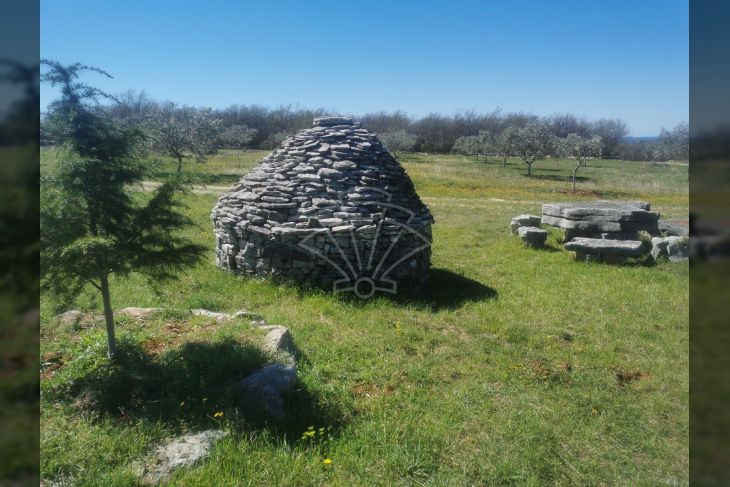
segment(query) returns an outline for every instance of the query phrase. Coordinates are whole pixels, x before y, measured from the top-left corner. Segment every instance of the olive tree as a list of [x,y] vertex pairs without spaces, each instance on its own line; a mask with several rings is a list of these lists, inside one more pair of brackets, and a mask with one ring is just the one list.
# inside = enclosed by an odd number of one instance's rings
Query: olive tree
[[213,112],[209,109],[198,109],[186,106],[180,107],[170,101],[154,109],[149,115],[146,123],[151,143],[151,149],[174,158],[178,161],[177,171],[181,172],[184,158],[190,155],[199,163],[205,162],[210,155],[216,151],[220,126],[220,121],[213,116]]
[[523,163],[527,165],[527,175],[531,177],[531,169],[534,162],[543,158],[550,153],[552,146],[552,139],[548,127],[543,122],[528,122],[523,128],[514,129],[514,134],[509,134],[511,142],[510,146],[515,155],[519,157]]
[[493,145],[495,154],[496,155],[502,158],[502,167],[506,167],[507,158],[515,153],[515,139],[518,134],[518,129],[514,126],[508,126],[497,135],[494,139]]
[[485,156],[497,154],[497,150],[495,146],[495,140],[488,131],[480,131],[479,135],[474,135],[462,136],[457,138],[450,152],[467,155]]
[[257,135],[257,130],[250,128],[244,124],[239,125],[233,125],[221,131],[219,135],[219,145],[225,148],[234,149],[237,151],[237,158],[239,166],[241,165],[240,152],[246,150]]
[[395,154],[402,152],[406,152],[413,151],[417,141],[417,137],[413,134],[410,133],[402,129],[397,131],[383,133],[379,137],[386,147]]
[[93,287],[101,294],[107,333],[108,353],[111,359],[117,352],[109,280],[112,275],[125,276],[136,272],[157,283],[175,276],[174,271],[197,262],[205,250],[176,231],[193,223],[178,210],[181,205],[176,198],[176,182],[166,182],[149,197],[141,198],[132,191],[143,181],[144,167],[135,160],[135,150],[142,134],[136,129],[113,123],[94,109],[97,99],[108,95],[79,81],[79,76],[85,72],[92,71],[108,76],[105,72],[93,67],[77,64],[66,66],[54,61],[42,61],[47,68],[41,80],[61,89],[61,98],[52,107],[65,135],[65,156],[49,176],[44,179],[41,189],[40,231],[41,253],[41,281],[43,288],[57,297],[64,304],[70,304],[86,287]]
[[600,137],[583,137],[575,133],[571,133],[564,138],[556,138],[555,143],[556,154],[561,157],[574,159],[575,163],[572,179],[572,191],[575,192],[576,186],[577,173],[580,168],[586,166],[589,159],[600,157],[603,149],[603,144]]

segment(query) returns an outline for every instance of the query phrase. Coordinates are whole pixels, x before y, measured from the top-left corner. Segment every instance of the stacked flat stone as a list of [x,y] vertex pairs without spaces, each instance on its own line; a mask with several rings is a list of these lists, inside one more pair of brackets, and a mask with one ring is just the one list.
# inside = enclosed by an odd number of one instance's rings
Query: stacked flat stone
[[219,199],[211,215],[215,227],[217,265],[241,273],[282,277],[326,287],[339,286],[343,289],[363,278],[388,282],[394,287],[420,288],[427,283],[430,258],[431,226],[433,219],[428,209],[420,200],[408,175],[373,133],[346,117],[323,117],[314,119],[314,126],[285,139],[280,147],[265,157],[259,165]]
[[649,202],[609,201],[592,201],[587,202],[553,203],[543,205],[541,223],[565,229],[565,240],[570,240],[576,237],[601,238],[624,240],[638,240],[640,231],[645,231],[651,235],[659,235],[658,227],[659,213],[651,211]]

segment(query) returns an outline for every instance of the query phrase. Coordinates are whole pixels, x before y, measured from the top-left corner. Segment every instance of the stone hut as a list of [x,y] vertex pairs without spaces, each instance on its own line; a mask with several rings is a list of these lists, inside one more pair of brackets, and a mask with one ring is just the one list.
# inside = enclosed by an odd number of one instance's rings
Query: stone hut
[[219,199],[211,214],[215,229],[217,265],[235,272],[291,279],[340,292],[351,291],[362,298],[370,297],[377,291],[395,293],[403,289],[418,290],[427,284],[430,262],[431,226],[433,219],[427,207],[421,202],[408,175],[373,133],[347,117],[322,117],[314,119],[314,126],[287,138],[253,170]]

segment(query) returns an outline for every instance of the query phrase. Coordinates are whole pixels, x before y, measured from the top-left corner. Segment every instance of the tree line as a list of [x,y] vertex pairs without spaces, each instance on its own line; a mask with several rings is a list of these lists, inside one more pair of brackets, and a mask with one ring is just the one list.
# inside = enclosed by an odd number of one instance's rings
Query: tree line
[[[668,130],[663,128],[658,138],[649,140],[627,140],[628,128],[624,120],[605,118],[591,121],[586,118],[566,113],[544,117],[522,112],[503,113],[500,109],[485,113],[465,111],[447,115],[435,113],[419,118],[410,117],[401,111],[368,113],[354,117],[377,134],[393,152],[409,151],[433,153],[451,153],[500,155],[497,141],[517,131],[536,125],[548,135],[562,139],[572,134],[589,139],[598,138],[602,141],[600,157],[645,161],[687,160],[689,148],[687,123]],[[244,150],[248,148],[275,149],[284,138],[302,129],[310,127],[314,117],[329,113],[323,108],[310,109],[288,105],[272,108],[256,105],[232,105],[222,109],[200,108],[155,101],[142,92],[129,91],[95,108],[111,119],[126,125],[139,127],[146,135],[150,150],[165,153],[178,160],[180,167],[186,154],[202,160],[219,148]],[[53,103],[44,114],[41,125],[41,139],[43,143],[58,143],[63,137],[57,126]]]

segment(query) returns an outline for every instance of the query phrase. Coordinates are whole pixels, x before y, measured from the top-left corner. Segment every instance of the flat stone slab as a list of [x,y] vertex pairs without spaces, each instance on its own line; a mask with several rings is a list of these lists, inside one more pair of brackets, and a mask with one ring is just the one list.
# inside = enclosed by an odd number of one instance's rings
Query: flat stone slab
[[628,257],[635,257],[643,255],[645,252],[642,242],[637,240],[622,240],[600,239],[586,238],[578,237],[568,242],[564,245],[565,249],[571,251],[582,254],[608,255]]
[[315,117],[313,120],[313,126],[325,126],[348,125],[353,125],[353,119],[349,117],[333,116],[329,116],[325,117]]
[[138,469],[141,483],[145,485],[155,485],[165,482],[177,469],[190,466],[207,457],[215,441],[226,435],[224,431],[217,430],[207,430],[202,432],[187,434],[170,440],[158,448],[152,456],[144,461]]
[[658,234],[658,227],[659,213],[650,211],[650,203],[640,201],[601,201],[557,203],[543,204],[541,223],[554,226],[575,232],[589,233],[628,233],[642,231],[646,231],[652,234]]

